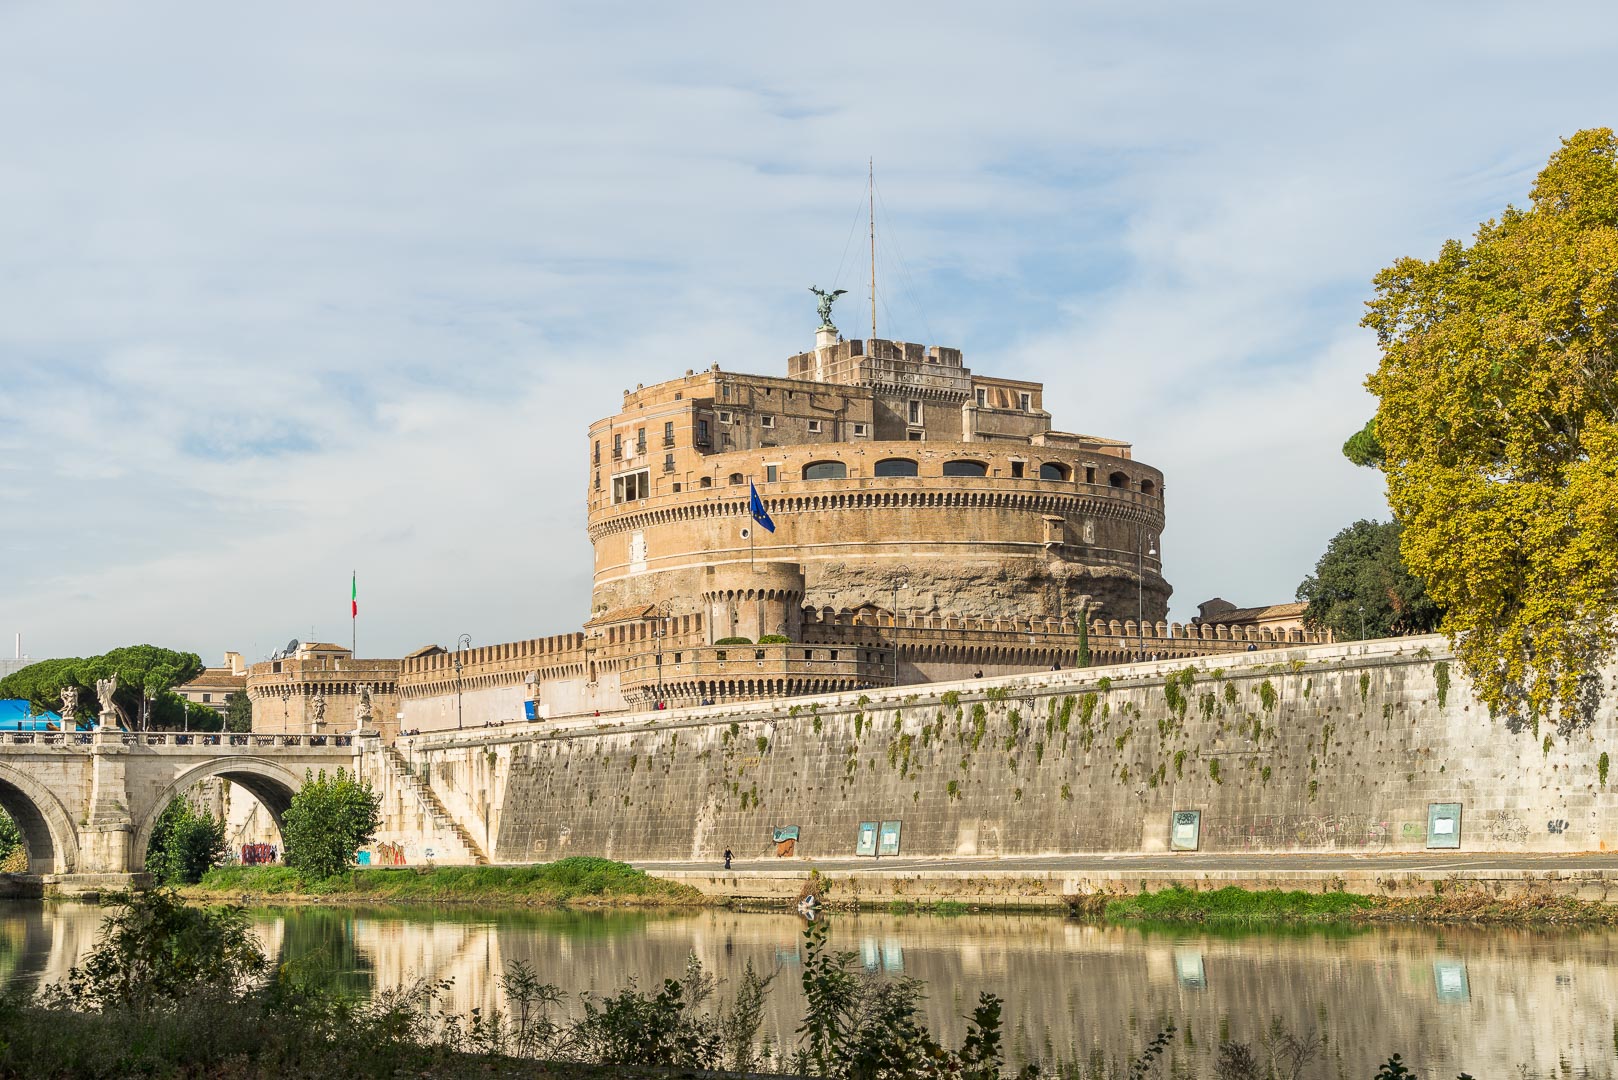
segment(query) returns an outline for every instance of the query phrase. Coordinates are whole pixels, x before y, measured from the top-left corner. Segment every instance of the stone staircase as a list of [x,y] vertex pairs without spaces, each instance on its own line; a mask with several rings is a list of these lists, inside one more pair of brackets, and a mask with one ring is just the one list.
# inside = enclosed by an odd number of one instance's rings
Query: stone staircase
[[452,835],[458,839],[476,865],[488,865],[489,859],[473,836],[449,812],[432,788],[411,770],[405,758],[392,746],[384,745],[382,749],[384,757],[400,784],[414,795],[438,831]]

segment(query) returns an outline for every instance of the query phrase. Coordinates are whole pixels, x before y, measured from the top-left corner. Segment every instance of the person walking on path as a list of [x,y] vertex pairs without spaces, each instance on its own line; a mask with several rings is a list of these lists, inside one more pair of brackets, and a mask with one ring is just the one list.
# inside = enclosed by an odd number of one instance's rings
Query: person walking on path
[[723,854],[725,869],[730,870],[732,866],[733,854],[731,850],[728,847]]

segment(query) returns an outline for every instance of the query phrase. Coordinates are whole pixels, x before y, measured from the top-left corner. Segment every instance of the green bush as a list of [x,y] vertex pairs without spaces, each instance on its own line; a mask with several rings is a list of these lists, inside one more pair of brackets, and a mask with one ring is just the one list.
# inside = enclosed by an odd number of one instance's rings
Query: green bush
[[353,865],[358,848],[370,842],[380,824],[380,798],[367,782],[358,780],[340,768],[332,778],[323,770],[317,775],[306,774],[304,786],[293,796],[282,825],[286,864],[309,878],[320,879],[332,876]]
[[762,645],[779,644],[789,644],[793,641],[790,637],[780,634],[767,634],[761,636],[758,640],[758,644]]
[[155,823],[145,856],[145,867],[160,884],[197,884],[210,868],[224,861],[226,855],[225,824],[206,812],[198,812],[185,797],[174,797]]
[[732,636],[719,639],[713,643],[717,646],[738,645],[749,645],[754,644],[752,640],[746,637],[736,636]]

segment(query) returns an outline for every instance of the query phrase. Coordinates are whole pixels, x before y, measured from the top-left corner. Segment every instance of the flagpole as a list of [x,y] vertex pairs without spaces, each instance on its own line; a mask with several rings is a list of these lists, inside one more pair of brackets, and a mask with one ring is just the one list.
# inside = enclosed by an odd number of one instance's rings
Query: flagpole
[[357,570],[351,570],[351,660],[357,656]]
[[748,535],[750,548],[749,557],[750,571],[755,570],[754,555],[754,546],[755,540],[754,536],[758,523],[753,514],[752,497],[756,490],[750,474],[749,479],[750,493],[749,497],[748,514],[749,523],[748,528]]

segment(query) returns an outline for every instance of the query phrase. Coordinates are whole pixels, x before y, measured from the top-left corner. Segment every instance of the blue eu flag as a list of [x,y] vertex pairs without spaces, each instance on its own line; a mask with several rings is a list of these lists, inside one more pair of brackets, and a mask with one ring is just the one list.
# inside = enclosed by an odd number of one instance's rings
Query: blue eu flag
[[775,525],[768,514],[755,486],[750,483],[750,510],[752,519],[772,534],[775,530]]

